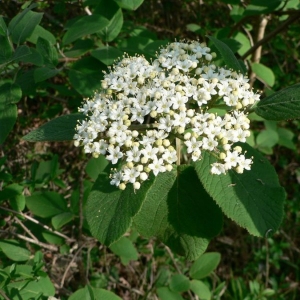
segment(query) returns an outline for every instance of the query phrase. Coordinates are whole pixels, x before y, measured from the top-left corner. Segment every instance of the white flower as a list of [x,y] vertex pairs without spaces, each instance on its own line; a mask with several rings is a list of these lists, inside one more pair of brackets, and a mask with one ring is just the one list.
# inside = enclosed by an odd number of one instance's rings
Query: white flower
[[111,153],[107,156],[105,157],[109,160],[111,160],[112,164],[116,164],[121,157],[123,157],[123,153],[120,151],[120,147],[118,146],[114,148],[112,147],[108,147],[108,152]]
[[154,175],[157,176],[159,172],[165,172],[166,169],[164,165],[163,164],[163,159],[161,158],[159,159],[157,159],[152,162],[154,163],[149,164],[149,168],[152,170]]
[[[119,171],[114,170],[111,176],[111,183],[123,190],[129,182],[133,185],[134,189],[139,189],[143,181],[147,180],[150,172],[156,176],[161,172],[166,172],[172,170],[172,164],[178,161],[175,143],[180,138],[187,148],[187,152],[184,156],[189,160],[197,161],[202,159],[201,154],[203,150],[211,152],[218,158],[217,162],[211,165],[211,173],[220,175],[231,169],[239,173],[251,169],[252,159],[246,159],[241,149],[235,151],[234,142],[245,142],[250,133],[249,128],[248,109],[259,100],[259,95],[250,90],[249,79],[238,73],[229,69],[218,67],[211,61],[215,56],[206,45],[193,40],[193,42],[174,42],[160,49],[156,59],[150,63],[142,56],[130,57],[126,55],[115,64],[105,75],[101,85],[103,90],[84,102],[79,111],[85,115],[86,119],[77,123],[74,146],[82,145],[85,153],[91,153],[95,158],[102,154],[113,164],[119,163]],[[216,105],[222,105],[227,107],[227,112],[222,115],[214,114],[209,110]]]

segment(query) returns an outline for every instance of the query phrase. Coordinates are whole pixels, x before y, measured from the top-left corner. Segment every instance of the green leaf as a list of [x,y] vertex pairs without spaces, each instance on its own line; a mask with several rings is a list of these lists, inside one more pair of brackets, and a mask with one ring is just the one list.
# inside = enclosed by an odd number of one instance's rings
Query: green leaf
[[94,48],[94,42],[90,39],[85,39],[83,40],[77,40],[72,48],[68,51],[64,52],[64,55],[71,58],[78,57],[84,54],[90,50]]
[[207,286],[202,281],[196,280],[192,280],[190,283],[190,287],[194,294],[195,294],[202,300],[211,300],[211,292]]
[[18,15],[12,19],[9,25],[9,30],[11,34],[12,41],[16,44],[18,45],[25,42],[27,38],[29,38],[34,31],[36,27],[40,22],[43,16],[43,13],[39,13],[35,12],[29,10],[18,22],[14,21],[20,16]]
[[15,51],[13,55],[11,60],[13,61],[14,60],[19,60],[24,59],[24,58],[29,56],[30,54],[31,56],[31,51],[29,47],[25,45],[21,45],[23,46],[18,47]]
[[17,108],[15,104],[21,99],[22,93],[20,87],[16,84],[6,83],[0,86],[0,125],[1,131],[0,140],[0,144],[2,144],[15,124],[17,117]]
[[280,0],[252,0],[251,3],[252,4],[247,5],[244,14],[245,16],[258,15],[271,13],[272,12],[279,7],[282,3],[282,1]]
[[119,34],[122,28],[123,24],[123,15],[122,11],[117,4],[113,1],[99,0],[96,8],[94,12],[94,14],[99,14],[109,20],[109,23],[103,30],[99,31],[99,33],[101,37],[105,42],[109,42],[114,40]]
[[258,63],[252,63],[251,68],[252,66],[252,70],[257,76],[257,78],[269,86],[273,86],[275,82],[275,77],[273,71],[269,68],[262,64]]
[[3,64],[7,63],[9,62],[11,57],[13,53],[13,50],[7,36],[1,36],[0,34],[0,65]]
[[25,63],[29,63],[38,66],[42,66],[44,63],[43,57],[41,55],[37,50],[33,48],[29,48],[30,54],[25,56],[22,56],[19,60]]
[[257,146],[260,147],[265,148],[263,147],[271,148],[276,144],[278,143],[279,139],[278,133],[274,130],[262,130],[258,135],[256,139]]
[[100,173],[105,171],[105,169],[108,165],[109,164],[104,155],[101,155],[97,158],[91,158],[88,162],[85,170],[88,175],[95,181]]
[[14,210],[18,211],[22,211],[25,207],[25,198],[22,193],[24,188],[21,185],[14,183],[7,186],[1,191],[0,192],[0,202],[4,200],[9,200],[10,204]]
[[[41,299],[40,296],[49,297],[54,296],[55,292],[55,288],[46,273],[41,271],[36,275],[38,275],[36,279],[27,281],[23,279],[18,281],[12,282],[6,287],[12,294],[17,292],[17,297],[12,298],[15,299],[29,300],[34,299]],[[23,269],[22,271],[17,264],[17,272],[23,273]],[[31,267],[29,266],[20,266],[23,267]]]
[[54,228],[57,229],[61,228],[61,227],[70,222],[73,220],[74,216],[72,213],[68,212],[63,212],[63,213],[56,215],[53,217],[52,217],[51,221]]
[[119,239],[128,229],[130,226],[133,218],[139,210],[144,199],[152,183],[152,179],[143,183],[138,191],[133,190],[132,184],[128,184],[127,188],[123,191],[110,184],[110,180],[107,174],[99,174],[99,176],[93,187],[86,204],[86,216],[92,235],[98,239],[101,242],[108,246]]
[[115,242],[110,246],[110,250],[115,254],[120,257],[121,261],[124,265],[126,265],[132,260],[137,260],[138,258],[138,253],[131,240],[126,237],[121,237],[118,241]]
[[0,247],[3,253],[10,259],[14,261],[25,261],[29,260],[31,253],[25,248],[21,247],[19,242],[14,240],[3,240],[3,238],[0,242]]
[[293,143],[294,134],[293,132],[287,129],[283,128],[278,128],[277,130],[279,138],[278,144],[282,146],[286,147],[293,150],[296,150],[296,146],[294,142]]
[[227,174],[217,175],[212,175],[210,171],[212,163],[216,162],[216,158],[210,153],[204,151],[202,160],[195,163],[195,168],[198,175],[206,190],[214,199],[226,215],[242,227],[247,229],[250,233],[256,236],[265,236],[270,230],[274,232],[278,229],[283,217],[283,203],[285,199],[285,191],[279,184],[277,175],[273,167],[266,158],[247,144],[241,144],[242,148],[247,151],[246,157],[253,157],[253,163],[250,171],[245,170],[243,174],[238,174],[231,169]]
[[220,253],[214,252],[207,252],[200,256],[193,264],[190,269],[189,273],[191,278],[196,279],[201,279],[207,277],[211,272],[215,270],[219,263],[220,263],[221,257]]
[[124,53],[119,50],[118,49],[111,46],[107,46],[107,47],[102,48],[91,51],[91,55],[106,65],[111,65],[115,62],[114,61],[122,57],[123,54]]
[[37,216],[44,218],[52,217],[53,216],[66,212],[67,210],[66,202],[64,198],[59,194],[55,192],[38,192],[30,196],[26,197],[26,205],[31,212]]
[[260,116],[268,120],[272,120],[276,121],[300,118],[300,83],[295,85],[291,86],[273,94],[259,101],[254,111]]
[[90,300],[94,299],[92,298],[93,296],[95,300],[101,299],[110,300],[120,300],[122,299],[113,293],[113,292],[106,290],[98,288],[94,288],[90,287],[93,293],[93,295],[92,297],[90,293],[87,288],[88,287],[86,287],[78,290],[69,297],[68,300]]
[[242,56],[243,55],[251,48],[251,44],[248,37],[244,34],[240,32],[237,32],[237,33],[234,37],[235,40],[240,43],[241,46],[238,51],[238,54]]
[[41,82],[53,77],[58,74],[61,70],[47,67],[39,67],[41,68],[36,68],[34,71],[34,77],[35,83]]
[[209,38],[213,43],[217,49],[220,53],[227,67],[231,68],[236,71],[239,72],[243,73],[243,68],[231,50],[226,44],[219,40],[211,36],[209,36]]
[[176,292],[184,292],[189,290],[190,286],[190,282],[188,278],[185,275],[181,274],[174,274],[171,278],[169,286],[170,290]]
[[102,70],[106,69],[106,66],[104,65],[96,59],[92,57],[84,57],[74,63],[68,74],[70,81],[72,85],[81,95],[89,97],[93,95],[95,91],[101,89],[101,80],[103,79],[103,75]]
[[59,236],[48,231],[44,231],[41,233],[44,239],[49,243],[57,245],[63,245],[65,241],[64,240],[63,238]]
[[183,300],[182,296],[179,293],[171,291],[168,287],[161,287],[157,289],[157,293],[159,297],[160,300]]
[[36,48],[38,52],[42,55],[45,65],[48,66],[53,67],[57,65],[58,63],[58,54],[56,48],[47,40],[43,38],[39,37],[37,41]]
[[48,41],[51,45],[55,45],[56,43],[56,39],[52,33],[42,27],[43,26],[37,25],[31,35],[27,40],[32,43],[35,44],[37,43],[38,39],[38,38],[42,38]]
[[132,10],[136,10],[144,1],[145,0],[115,0],[113,1],[117,2],[120,7],[124,9]]
[[100,15],[92,14],[94,15],[87,16],[83,16],[79,18],[72,24],[63,37],[62,41],[64,45],[68,44],[84,36],[98,32],[103,29],[109,24],[109,20]]
[[219,208],[205,191],[192,167],[181,166],[176,170],[159,174],[155,179],[153,184],[149,190],[139,212],[134,219],[134,225],[143,236],[147,237],[156,236],[159,238],[175,252],[186,257],[191,260],[195,259],[204,252],[210,239],[214,236],[218,234],[222,226],[222,214]]
[[64,115],[54,119],[45,124],[38,128],[32,131],[28,134],[23,137],[24,140],[32,142],[43,141],[58,141],[73,140],[74,135],[76,126],[78,121],[84,120],[86,117],[79,113],[76,114]]
[[7,27],[4,20],[2,16],[0,16],[0,35],[6,36],[8,35],[7,28]]

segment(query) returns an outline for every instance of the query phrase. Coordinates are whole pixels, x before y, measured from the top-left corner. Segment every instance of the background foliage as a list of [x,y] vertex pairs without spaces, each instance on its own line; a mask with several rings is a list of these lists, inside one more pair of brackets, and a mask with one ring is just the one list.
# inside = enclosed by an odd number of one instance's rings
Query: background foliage
[[[87,197],[99,173],[107,168],[105,160],[87,157],[70,142],[29,143],[20,138],[55,117],[76,112],[83,98],[91,96],[100,86],[103,71],[125,52],[131,55],[138,53],[152,59],[158,47],[176,39],[198,39],[212,46],[214,37],[222,41],[238,56],[240,67],[244,61],[252,86],[273,101],[271,93],[296,84],[300,74],[299,53],[299,28],[300,6],[298,0],[278,1],[240,1],[230,0],[218,1],[168,0],[160,1],[124,0],[106,1],[87,0],[83,1],[2,1],[0,14],[0,141],[1,145],[0,172],[1,187],[0,194],[1,227],[0,232],[0,299],[46,299],[52,295],[64,299],[102,299],[198,299],[263,299],[270,297],[276,299],[299,299],[300,236],[299,231],[299,140],[297,134],[300,126],[298,120],[280,121],[287,105],[299,100],[298,92],[283,101],[282,108],[272,112],[275,121],[266,120],[256,114],[252,114],[253,126],[249,144],[264,154],[277,170],[281,185],[286,188],[285,217],[281,229],[272,236],[267,232],[264,239],[252,237],[229,220],[225,219],[222,233],[210,243],[209,251],[193,262],[175,255],[157,239],[146,239],[153,232],[145,232],[141,237],[133,229],[108,248],[92,238],[84,216]],[[72,138],[73,133],[57,131],[56,141],[67,133]],[[269,110],[268,106],[262,107],[260,115]],[[58,119],[62,128],[65,119]],[[136,215],[143,220],[150,216]],[[297,117],[297,105],[293,111]],[[286,115],[292,116],[290,108]]]

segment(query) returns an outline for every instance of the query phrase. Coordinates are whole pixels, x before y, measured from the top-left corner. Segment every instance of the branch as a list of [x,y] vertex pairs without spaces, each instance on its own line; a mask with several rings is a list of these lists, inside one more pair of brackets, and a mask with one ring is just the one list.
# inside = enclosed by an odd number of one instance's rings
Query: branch
[[0,230],[1,233],[4,233],[13,235],[19,238],[30,243],[37,245],[48,250],[56,252],[58,251],[58,247],[52,245],[37,241],[31,238],[29,238],[20,234],[12,232],[9,232],[5,230]]
[[251,54],[259,47],[267,42],[280,32],[290,25],[292,23],[297,20],[299,20],[300,14],[299,10],[298,13],[290,16],[290,17],[273,31],[271,32],[262,39],[259,41],[242,56],[241,59],[243,60],[245,59]]
[[70,242],[75,242],[76,240],[69,237],[59,232],[52,229],[48,226],[43,224],[37,220],[20,212],[7,208],[0,206],[0,209],[16,214],[17,214],[36,224],[51,232],[52,233],[57,235],[65,239]]

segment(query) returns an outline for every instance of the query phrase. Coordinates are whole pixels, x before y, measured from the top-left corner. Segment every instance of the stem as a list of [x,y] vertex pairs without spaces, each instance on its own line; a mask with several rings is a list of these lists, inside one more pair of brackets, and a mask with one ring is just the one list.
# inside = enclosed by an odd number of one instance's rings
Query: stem
[[243,60],[245,59],[257,49],[257,48],[266,43],[281,31],[285,29],[287,27],[292,23],[297,20],[299,20],[300,12],[298,11],[299,12],[292,15],[283,23],[279,26],[273,31],[268,34],[262,39],[255,44],[254,43],[253,47],[248,50],[241,58]]

